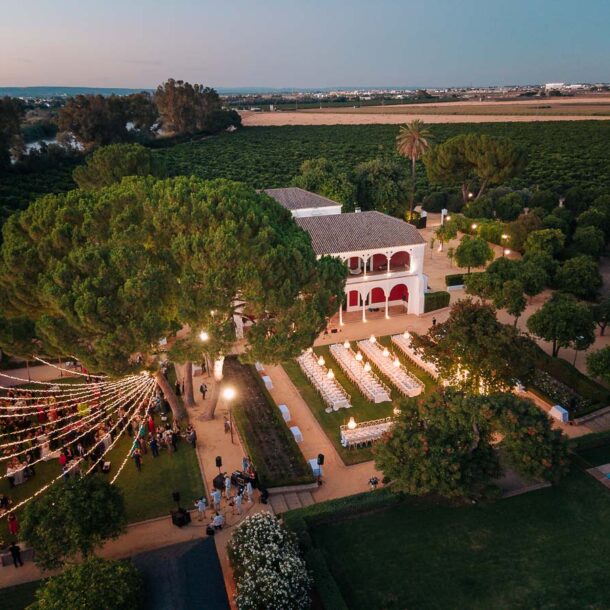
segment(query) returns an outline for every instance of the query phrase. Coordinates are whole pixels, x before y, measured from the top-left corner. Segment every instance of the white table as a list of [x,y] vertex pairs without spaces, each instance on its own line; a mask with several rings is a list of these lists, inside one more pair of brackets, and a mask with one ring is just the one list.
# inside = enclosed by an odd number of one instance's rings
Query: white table
[[297,443],[303,442],[303,436],[298,426],[292,426],[294,427],[290,427],[290,430],[293,435],[294,438]]
[[282,414],[284,421],[288,422],[291,420],[291,416],[288,408],[286,404],[281,404],[277,406]]
[[256,370],[260,373],[264,371],[264,367],[260,362],[256,362],[255,365]]
[[318,458],[313,458],[309,460],[308,461],[308,462],[312,470],[314,476],[323,476],[323,471],[322,466],[318,464],[317,459]]
[[262,377],[264,383],[267,390],[269,390],[273,389],[273,384],[271,378],[268,376],[266,375]]

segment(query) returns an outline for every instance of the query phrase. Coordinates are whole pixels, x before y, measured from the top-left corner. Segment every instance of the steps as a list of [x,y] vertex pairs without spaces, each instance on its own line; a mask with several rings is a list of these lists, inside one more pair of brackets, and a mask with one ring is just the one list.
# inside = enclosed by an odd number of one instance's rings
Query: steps
[[315,501],[310,491],[302,491],[300,492],[293,492],[277,494],[271,494],[268,498],[274,513],[278,514],[312,505]]

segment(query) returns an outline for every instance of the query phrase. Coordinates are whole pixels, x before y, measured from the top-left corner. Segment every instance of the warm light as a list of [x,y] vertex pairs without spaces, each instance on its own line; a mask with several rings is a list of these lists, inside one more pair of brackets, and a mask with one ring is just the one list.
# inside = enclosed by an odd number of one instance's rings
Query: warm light
[[361,361],[363,358],[362,354],[359,352],[358,352],[355,357],[355,358],[357,361]]
[[313,353],[313,349],[312,347],[308,347],[307,349],[307,353]]
[[205,331],[201,331],[199,335],[200,340],[203,342],[207,342],[209,339],[209,334]]
[[370,343],[374,344],[376,341],[376,339],[374,335],[371,335],[369,339]]
[[505,240],[508,239],[509,236],[507,234],[503,234],[502,233],[501,238]]
[[386,348],[388,347],[384,348],[383,352],[383,356],[385,357],[389,357],[390,354],[388,348]]
[[476,230],[478,225],[475,223],[474,222],[471,226],[472,231],[473,230]]
[[213,317],[216,313],[216,310],[210,310],[210,313]]
[[318,363],[320,366],[324,366],[325,362],[325,361],[323,356],[320,356],[318,360]]
[[408,331],[404,331],[403,336],[403,338],[408,339],[410,338],[410,333]]
[[371,371],[371,367],[370,363],[366,362],[364,365],[364,370],[365,372],[369,372]]
[[397,368],[401,367],[400,366],[400,360],[397,358],[396,358],[393,363],[393,366]]
[[329,379],[333,379],[334,377],[334,373],[332,369],[329,369],[327,373],[327,378]]
[[473,198],[474,194],[471,192],[469,192],[468,195],[469,198]]
[[395,416],[401,415],[400,414],[401,412],[400,408],[396,407],[394,407],[393,412]]
[[350,348],[350,344],[349,341],[346,340],[343,344],[343,345],[345,349],[349,349]]
[[504,251],[504,255],[507,256],[511,254],[511,250],[509,249],[505,249]]
[[357,426],[354,417],[350,417],[350,418],[347,425],[348,429],[352,430],[356,428]]
[[222,395],[225,400],[232,400],[236,395],[236,390],[232,387],[227,387],[223,390]]

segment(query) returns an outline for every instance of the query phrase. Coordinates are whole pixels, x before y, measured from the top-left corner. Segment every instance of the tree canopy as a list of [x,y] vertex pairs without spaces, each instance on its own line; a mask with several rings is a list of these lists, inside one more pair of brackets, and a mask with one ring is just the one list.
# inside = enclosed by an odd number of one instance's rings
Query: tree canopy
[[9,97],[0,97],[0,169],[10,167],[11,161],[11,155],[21,151],[22,142],[21,133],[21,121],[25,113],[24,104],[20,99]]
[[241,316],[253,323],[247,334],[246,357],[267,362],[277,362],[295,356],[311,344],[324,327],[327,318],[337,312],[347,271],[341,262],[328,256],[316,261],[309,236],[293,222],[290,213],[270,198],[240,183],[219,180],[207,182],[190,176],[156,181],[152,178],[132,177],[97,191],[73,191],[63,195],[47,195],[4,224],[0,266],[0,316],[20,324],[24,317],[34,322],[34,335],[48,355],[73,354],[91,370],[119,374],[140,369],[139,361],[153,368],[159,340],[189,326],[196,335],[205,328],[219,351],[227,354],[236,338],[234,315]]
[[152,176],[161,177],[165,176],[166,172],[163,162],[149,149],[137,144],[114,144],[97,149],[87,160],[86,164],[76,167],[73,173],[73,179],[82,190],[96,190],[121,181],[124,176]]
[[424,157],[424,162],[430,182],[449,186],[460,185],[464,202],[468,201],[471,190],[476,189],[475,199],[479,198],[489,185],[498,185],[517,175],[523,170],[526,161],[524,151],[507,138],[489,136],[485,134],[470,133],[457,135],[430,149]]
[[606,346],[601,349],[588,354],[586,360],[588,372],[594,377],[599,378],[608,383],[610,383],[610,346]]
[[356,190],[347,173],[340,171],[332,162],[324,157],[304,161],[301,166],[299,175],[295,176],[291,181],[291,185],[297,187],[319,194],[332,200],[346,205],[348,209],[352,209],[356,196]]
[[558,288],[579,298],[588,299],[594,299],[602,285],[602,278],[597,263],[590,256],[582,255],[570,259],[564,262],[559,269],[556,275],[556,284]]
[[578,342],[581,350],[594,342],[595,338],[594,332],[595,324],[591,310],[586,304],[580,303],[572,295],[556,292],[545,304],[528,319],[527,327],[530,332],[542,339],[552,343],[552,353],[554,357],[558,356],[560,348],[565,348]]
[[393,482],[392,489],[418,495],[434,493],[447,497],[480,496],[502,472],[499,453],[492,445],[495,432],[502,435],[501,447],[504,462],[529,479],[540,479],[556,483],[565,472],[569,463],[566,440],[562,432],[553,429],[547,415],[528,400],[524,400],[512,394],[494,394],[487,396],[464,395],[452,389],[446,389],[426,396],[422,399],[403,399],[400,404],[400,413],[386,440],[375,447],[375,465]]
[[144,586],[142,576],[129,561],[109,561],[94,557],[89,557],[83,563],[67,567],[65,571],[50,578],[36,591],[36,602],[28,608],[35,610],[65,610],[69,609],[88,610],[136,610],[143,607]]
[[378,158],[356,165],[353,178],[356,188],[356,201],[361,210],[375,210],[398,217],[404,217],[409,189],[406,173],[402,164],[395,160],[387,160]]
[[122,491],[95,473],[79,479],[70,478],[60,484],[54,485],[35,501],[27,504],[23,515],[21,533],[24,539],[35,551],[35,563],[44,570],[60,567],[67,561],[75,559],[80,555],[85,556],[90,554],[107,539],[117,537],[124,531],[126,524],[126,516]]
[[492,250],[488,244],[483,238],[476,236],[464,235],[455,251],[455,260],[458,266],[463,268],[466,267],[469,274],[471,267],[480,267],[492,259],[494,255]]
[[426,361],[431,362],[437,367],[441,379],[465,392],[476,394],[505,391],[513,387],[519,379],[527,373],[531,364],[527,341],[512,327],[500,323],[496,318],[495,312],[492,307],[469,299],[462,299],[451,307],[449,318],[444,322],[432,326],[424,336],[412,332],[412,345]]

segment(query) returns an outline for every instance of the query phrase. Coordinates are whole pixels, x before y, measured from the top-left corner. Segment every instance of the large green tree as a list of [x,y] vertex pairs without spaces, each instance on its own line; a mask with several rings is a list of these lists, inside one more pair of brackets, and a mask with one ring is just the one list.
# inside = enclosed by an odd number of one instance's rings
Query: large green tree
[[606,346],[601,349],[588,354],[586,360],[588,372],[594,377],[599,378],[608,383],[610,383],[610,346]]
[[346,173],[339,170],[329,159],[323,158],[312,159],[304,161],[301,165],[299,174],[292,179],[291,185],[309,191],[314,192],[337,202],[345,204],[345,209],[353,209],[353,203],[356,199],[356,188]]
[[144,607],[144,590],[142,576],[129,561],[109,561],[94,557],[89,557],[83,563],[70,566],[63,572],[46,580],[36,592],[36,602],[28,608],[32,610],[134,610]]
[[465,392],[476,394],[503,391],[512,388],[521,377],[526,374],[530,366],[529,350],[526,342],[513,327],[499,323],[491,306],[468,299],[463,299],[454,304],[451,308],[449,317],[446,321],[430,327],[426,335],[412,334],[412,346],[421,354],[424,359],[436,365],[441,379]]
[[503,461],[528,479],[544,480],[556,483],[566,471],[569,462],[566,439],[561,431],[554,431],[547,415],[531,402],[506,393],[483,396],[464,395],[450,388],[427,396],[422,399],[406,399],[400,402],[400,413],[387,439],[376,446],[375,453],[376,466],[392,481],[392,489],[418,495],[434,493],[447,497],[479,496],[501,475],[500,453],[492,446],[497,432],[500,436]]
[[408,191],[408,184],[402,164],[395,160],[375,159],[357,165],[352,178],[356,188],[356,201],[361,210],[375,210],[398,217],[404,216]]
[[[146,367],[158,367],[159,340],[187,327],[196,335],[205,328],[219,353],[229,354],[236,339],[235,315],[250,320],[244,357],[271,363],[293,357],[310,345],[338,308],[346,276],[345,266],[333,257],[316,258],[308,235],[294,223],[290,213],[270,198],[242,184],[221,180],[207,182],[193,177],[161,180],[133,177],[99,191],[77,191],[42,198],[4,224],[0,266],[0,316],[16,322],[26,317],[34,322],[34,338],[41,341],[47,355],[71,354],[86,364],[90,370],[120,375]],[[184,413],[170,394],[169,398],[177,418]],[[156,375],[165,392],[172,393],[162,374]]]
[[607,325],[610,323],[610,297],[606,297],[598,303],[594,304],[591,309],[594,321],[600,329],[600,336],[604,336]]
[[561,348],[566,348],[578,342],[582,349],[594,342],[595,338],[594,330],[595,324],[590,307],[577,301],[572,295],[557,292],[536,312],[527,320],[527,329],[540,338],[552,344],[552,356],[557,357]]
[[524,151],[507,138],[497,138],[482,134],[470,133],[457,135],[430,149],[423,158],[430,182],[450,186],[460,185],[464,203],[468,201],[472,190],[476,188],[475,201],[483,194],[488,186],[501,184],[520,173],[526,164]]
[[76,167],[73,173],[73,179],[81,189],[90,190],[96,190],[121,181],[124,176],[149,176],[163,177],[167,173],[164,165],[158,156],[155,156],[151,150],[138,144],[114,144],[97,149],[87,160],[86,164]]
[[469,274],[471,267],[480,267],[489,261],[493,259],[493,251],[485,240],[478,236],[464,235],[455,251],[455,260],[458,266],[466,269]]
[[88,556],[107,539],[118,537],[126,528],[126,516],[124,502],[121,490],[99,475],[94,474],[78,479],[71,478],[53,486],[36,500],[28,503],[23,513],[21,533],[22,537],[35,551],[34,560],[37,565],[45,570],[59,567],[68,561]]
[[0,97],[0,170],[11,166],[11,156],[16,153],[20,153],[22,148],[21,127],[21,122],[25,112],[25,107],[23,102],[17,98],[5,97]]
[[564,262],[559,269],[556,275],[556,285],[561,290],[583,299],[594,299],[602,286],[602,278],[596,261],[589,256],[581,255],[570,259]]

